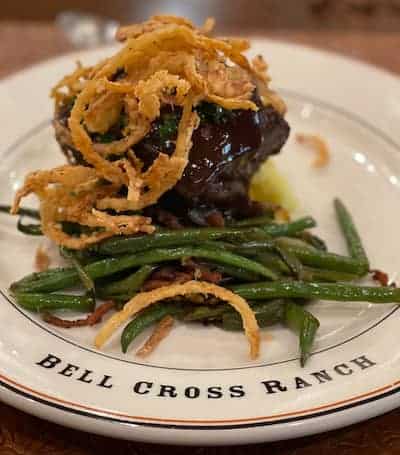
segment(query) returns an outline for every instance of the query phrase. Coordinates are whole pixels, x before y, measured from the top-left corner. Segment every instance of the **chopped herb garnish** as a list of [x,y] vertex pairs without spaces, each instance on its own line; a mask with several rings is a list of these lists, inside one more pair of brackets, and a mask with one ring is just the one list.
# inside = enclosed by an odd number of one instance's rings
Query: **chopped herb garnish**
[[116,139],[115,135],[109,132],[105,132],[107,133],[100,134],[96,134],[94,138],[96,142],[103,143],[110,143],[116,140]]
[[117,140],[122,139],[123,135],[122,134],[122,130],[127,126],[128,122],[128,117],[125,113],[121,113],[121,114],[118,120],[107,132],[103,133],[96,133],[91,136],[93,140],[98,143],[109,143]]
[[177,133],[180,116],[180,113],[177,112],[165,113],[160,119],[160,122],[158,126],[158,134],[161,142],[165,142],[169,140],[172,140],[176,137]]
[[232,117],[232,111],[224,109],[224,108],[214,103],[202,102],[195,108],[200,118],[201,122],[219,124],[225,122]]

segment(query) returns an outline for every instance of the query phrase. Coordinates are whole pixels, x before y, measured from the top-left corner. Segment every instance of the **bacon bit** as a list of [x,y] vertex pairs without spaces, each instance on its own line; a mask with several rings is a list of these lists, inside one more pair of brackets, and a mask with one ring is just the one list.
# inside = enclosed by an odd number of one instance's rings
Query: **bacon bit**
[[193,273],[189,273],[177,271],[174,274],[172,279],[157,279],[151,278],[147,281],[146,281],[142,287],[142,291],[148,291],[173,284],[182,284],[192,280],[193,278]]
[[193,208],[188,211],[188,216],[191,222],[197,225],[201,226],[205,226],[224,227],[225,225],[225,220],[222,214],[219,210],[215,209]]
[[276,221],[283,222],[290,222],[291,217],[290,216],[289,212],[284,208],[283,207],[279,207],[274,210],[274,217]]
[[167,337],[171,330],[174,324],[174,320],[171,316],[167,315],[158,323],[150,337],[146,341],[142,347],[135,354],[140,357],[145,357],[152,353],[156,347],[160,344],[161,341]]
[[100,322],[105,314],[115,307],[115,302],[111,301],[107,301],[101,305],[85,318],[81,319],[71,320],[67,320],[59,318],[49,313],[44,313],[41,318],[47,323],[56,326],[64,328],[69,328],[87,326],[92,326]]
[[35,258],[35,270],[39,272],[44,271],[48,269],[50,265],[50,258],[47,253],[43,247],[43,246],[39,245],[36,251]]
[[296,136],[296,141],[300,144],[307,146],[316,152],[316,156],[313,162],[313,167],[319,168],[327,166],[330,160],[330,152],[326,142],[318,135],[309,134],[305,134],[298,133]]
[[212,271],[206,267],[198,264],[189,258],[183,264],[185,271],[179,270],[172,267],[163,267],[155,271],[147,281],[142,285],[142,291],[149,291],[173,284],[182,284],[192,280],[201,280],[213,283],[219,283],[222,279],[222,275],[218,272]]
[[169,228],[175,230],[182,229],[184,226],[180,223],[179,219],[175,215],[168,211],[163,209],[158,209],[156,215],[159,222]]
[[141,289],[143,291],[149,291],[165,286],[167,286],[173,282],[168,280],[154,279],[150,279],[144,283]]
[[[381,285],[382,286],[387,286],[389,282],[389,279],[388,274],[382,271],[375,269],[376,270],[371,270],[371,273],[373,273],[372,278],[375,281],[379,282]],[[393,284],[392,282],[391,286]]]
[[206,221],[209,226],[218,227],[224,227],[225,225],[225,221],[223,216],[220,211],[216,210],[213,210],[204,217]]
[[176,268],[172,266],[166,266],[158,269],[151,275],[151,279],[162,279],[170,281],[174,279],[176,270]]
[[222,274],[218,272],[209,270],[209,269],[205,267],[201,267],[197,269],[200,272],[196,278],[197,279],[217,284],[218,283],[222,280]]
[[74,320],[65,320],[57,317],[47,312],[46,312],[41,315],[43,316],[42,317],[43,321],[49,324],[59,327],[66,328],[79,327],[88,325],[87,320],[87,318]]
[[222,279],[222,274],[216,271],[212,271],[207,266],[201,265],[197,263],[191,259],[189,259],[184,262],[184,266],[188,269],[192,271],[195,279],[197,279],[213,283],[219,283]]
[[94,325],[102,321],[103,316],[116,306],[115,302],[113,301],[108,301],[106,302],[105,302],[101,305],[93,312],[88,316],[88,322],[90,326]]

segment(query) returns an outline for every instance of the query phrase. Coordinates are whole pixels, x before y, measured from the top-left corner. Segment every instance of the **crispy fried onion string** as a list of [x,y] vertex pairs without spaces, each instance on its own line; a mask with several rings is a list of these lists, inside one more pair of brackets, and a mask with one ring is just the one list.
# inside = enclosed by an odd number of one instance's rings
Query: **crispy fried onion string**
[[[195,29],[193,23],[185,18],[171,15],[156,15],[151,17],[148,21],[138,24],[134,24],[120,27],[117,31],[116,36],[117,41],[124,41],[132,38],[136,38],[146,33],[149,33],[168,24],[172,24],[183,25],[191,29]],[[205,29],[205,33],[211,31],[214,25],[214,24],[209,22],[213,20],[209,17],[204,24],[203,29]]]
[[[79,63],[73,73],[64,77],[52,90],[56,108],[54,124],[57,136],[71,161],[83,164],[63,166],[47,171],[39,171],[28,175],[23,186],[16,194],[13,209],[16,214],[21,199],[34,192],[40,200],[43,233],[59,244],[78,249],[114,235],[142,232],[152,232],[151,220],[136,214],[132,215],[122,212],[137,211],[155,203],[167,191],[174,187],[182,176],[189,159],[192,134],[200,122],[194,107],[203,100],[221,105],[226,109],[259,109],[251,99],[256,85],[264,104],[271,104],[282,113],[285,109],[284,102],[268,88],[267,64],[259,56],[250,63],[243,53],[249,46],[248,41],[241,39],[217,39],[209,36],[215,21],[208,18],[202,28],[197,28],[187,19],[165,15],[152,17],[146,22],[120,28],[116,36],[124,45],[116,54],[92,67],[84,67]],[[161,152],[149,167],[145,168],[134,152],[141,141],[152,129],[164,106],[183,108],[173,154],[169,155]],[[73,234],[65,229],[65,222],[77,223],[83,229]]]
[[[192,281],[182,284],[178,284],[162,287],[152,291],[140,293],[126,303],[123,309],[111,317],[103,326],[100,330],[95,339],[95,347],[100,348],[120,326],[137,313],[150,305],[159,301],[177,296],[192,294],[214,295],[219,299],[225,301],[231,305],[234,309],[240,313],[243,323],[244,330],[250,345],[250,354],[252,358],[257,358],[259,353],[259,345],[260,341],[258,324],[253,312],[245,300],[229,290],[207,282]],[[206,300],[205,303],[214,303],[214,300]]]
[[73,108],[68,122],[74,146],[79,150],[86,162],[94,166],[98,173],[108,180],[114,183],[122,184],[126,183],[126,177],[120,168],[111,162],[108,161],[96,152],[92,145],[92,141],[88,133],[85,129],[83,123],[87,106],[95,96],[104,94],[105,90],[105,83],[101,80],[90,80],[77,98]]
[[311,150],[315,152],[315,157],[312,163],[313,167],[320,168],[324,167],[328,165],[330,160],[330,153],[329,148],[325,140],[318,135],[298,133],[296,136],[296,141],[300,144],[310,148]]
[[[115,191],[115,185],[101,185],[93,168],[82,166],[72,166],[66,165],[47,171],[37,171],[28,175],[25,181],[25,185],[17,192],[12,209],[12,213],[17,213],[21,199],[34,191],[41,201],[40,209],[42,230],[44,234],[58,244],[74,249],[81,249],[114,235],[123,234],[131,234],[139,232],[150,233],[154,231],[150,218],[137,215],[131,216],[114,216],[94,209],[96,201]],[[93,229],[88,233],[82,233],[78,236],[73,236],[63,231],[61,224],[66,221],[71,222]]]
[[23,198],[34,192],[39,195],[44,194],[44,190],[47,185],[56,183],[61,184],[67,189],[74,189],[75,192],[79,192],[82,185],[87,187],[89,183],[95,183],[97,179],[94,169],[83,166],[75,166],[63,165],[50,170],[30,172],[25,179],[24,185],[16,192],[13,205],[11,211],[12,214],[17,214],[20,203]]

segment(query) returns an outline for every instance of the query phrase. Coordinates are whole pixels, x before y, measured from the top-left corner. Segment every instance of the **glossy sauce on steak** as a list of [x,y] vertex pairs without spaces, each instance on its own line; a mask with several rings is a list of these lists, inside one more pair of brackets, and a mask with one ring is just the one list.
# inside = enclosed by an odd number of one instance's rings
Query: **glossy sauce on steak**
[[243,215],[251,209],[251,204],[248,198],[248,192],[251,178],[265,160],[271,155],[278,153],[287,140],[289,133],[289,128],[284,118],[271,107],[266,107],[256,112],[248,110],[236,111],[225,123],[219,124],[204,123],[193,134],[193,144],[190,154],[190,159],[182,178],[175,186],[175,190],[186,199],[190,200],[193,205],[207,205],[239,212]]

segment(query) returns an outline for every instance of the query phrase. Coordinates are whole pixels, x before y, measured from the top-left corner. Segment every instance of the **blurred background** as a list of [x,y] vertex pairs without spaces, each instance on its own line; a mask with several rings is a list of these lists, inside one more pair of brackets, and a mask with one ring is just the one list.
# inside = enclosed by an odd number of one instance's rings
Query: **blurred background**
[[[5,77],[29,65],[73,50],[98,45],[111,38],[118,24],[140,21],[155,13],[167,13],[187,16],[199,25],[207,16],[214,16],[217,20],[216,34],[255,36],[301,44],[332,51],[368,62],[400,74],[400,0],[0,0],[0,78]],[[161,449],[139,446],[75,432],[36,419],[4,405],[0,405],[0,446],[4,448],[0,453],[19,454],[50,453],[54,454],[109,453],[117,454],[128,453],[162,453]],[[268,453],[304,454],[335,453],[392,454],[399,453],[400,441],[399,423],[400,412],[396,411],[384,417],[324,435],[312,438],[275,444],[271,449],[260,446],[251,449],[255,454]],[[197,449],[195,454],[218,453],[213,449],[208,451]],[[230,448],[219,453],[233,453]],[[178,453],[186,453],[188,449],[184,447]],[[89,448],[81,451],[78,447]]]
[[[0,11],[0,78],[36,61],[78,48],[95,46],[109,40],[117,24],[141,21],[155,13],[167,13],[187,16],[199,25],[207,16],[214,16],[217,20],[217,33],[223,35],[234,35],[261,36],[304,44],[335,51],[365,60],[400,73],[400,0],[111,0],[18,0],[6,1],[2,0]],[[91,16],[84,18],[82,14],[96,15],[100,20],[94,20]]]

